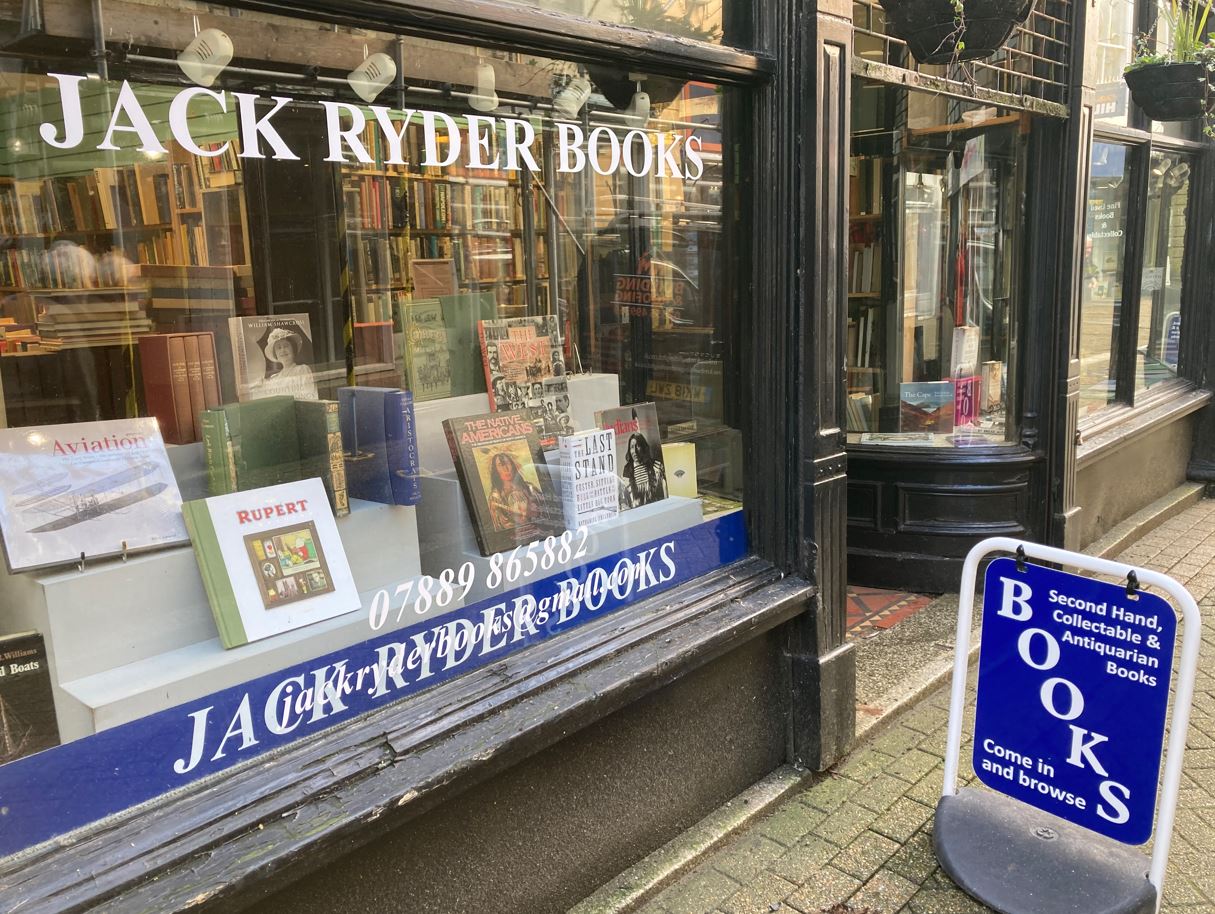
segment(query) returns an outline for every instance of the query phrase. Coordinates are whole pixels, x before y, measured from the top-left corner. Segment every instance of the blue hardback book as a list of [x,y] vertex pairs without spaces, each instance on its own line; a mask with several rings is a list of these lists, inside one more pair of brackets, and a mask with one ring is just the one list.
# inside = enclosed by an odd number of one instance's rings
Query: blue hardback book
[[418,449],[411,393],[397,389],[369,387],[344,387],[338,389],[339,413],[347,476],[347,489],[350,497],[388,504],[413,505],[418,503],[420,496]]

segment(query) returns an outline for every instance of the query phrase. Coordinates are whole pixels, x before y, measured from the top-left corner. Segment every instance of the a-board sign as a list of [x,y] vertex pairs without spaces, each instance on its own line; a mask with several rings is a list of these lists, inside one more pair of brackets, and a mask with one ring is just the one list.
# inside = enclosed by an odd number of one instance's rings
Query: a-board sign
[[985,785],[1059,817],[1126,844],[1143,844],[1152,834],[1176,630],[1174,610],[1159,596],[1121,586],[1008,558],[991,561],[985,579],[973,757],[975,773]]

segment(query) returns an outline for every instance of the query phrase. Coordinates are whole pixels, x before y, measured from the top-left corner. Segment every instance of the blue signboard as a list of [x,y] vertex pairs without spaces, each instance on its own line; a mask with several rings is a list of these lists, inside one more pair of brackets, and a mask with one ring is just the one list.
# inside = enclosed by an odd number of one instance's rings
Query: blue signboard
[[124,725],[0,766],[0,858],[190,783],[487,664],[743,557],[747,551],[746,530],[740,510],[624,551],[599,558],[416,625],[381,634],[366,641]]
[[1125,587],[1031,564],[1000,557],[989,565],[985,579],[973,757],[974,770],[984,784],[1030,805],[1129,845],[1146,843],[1152,831],[1176,631],[1175,611],[1161,597],[1140,591],[1131,599]]

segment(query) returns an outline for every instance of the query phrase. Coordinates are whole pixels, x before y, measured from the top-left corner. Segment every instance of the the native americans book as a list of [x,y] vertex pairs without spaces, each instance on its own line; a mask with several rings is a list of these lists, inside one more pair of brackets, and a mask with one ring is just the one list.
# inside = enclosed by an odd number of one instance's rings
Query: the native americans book
[[443,424],[459,480],[481,552],[487,556],[561,532],[560,508],[531,415],[526,409],[447,419]]

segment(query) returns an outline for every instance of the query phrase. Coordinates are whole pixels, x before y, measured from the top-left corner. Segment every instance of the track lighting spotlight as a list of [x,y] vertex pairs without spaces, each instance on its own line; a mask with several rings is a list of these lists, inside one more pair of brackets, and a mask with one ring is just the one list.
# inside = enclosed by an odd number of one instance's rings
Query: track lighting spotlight
[[352,90],[365,102],[370,104],[397,75],[397,64],[387,53],[378,52],[365,58],[361,64],[348,74],[347,80]]
[[477,64],[474,91],[468,95],[468,104],[475,110],[482,112],[489,112],[495,110],[499,105],[499,99],[496,90],[496,74],[491,64],[483,61]]
[[592,85],[590,81],[585,75],[579,74],[555,91],[553,97],[554,106],[558,113],[568,119],[576,118],[580,110],[590,96],[592,89]]
[[233,43],[227,34],[216,28],[208,28],[196,34],[192,41],[177,55],[177,63],[184,74],[195,84],[209,88],[232,59],[234,52]]

